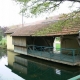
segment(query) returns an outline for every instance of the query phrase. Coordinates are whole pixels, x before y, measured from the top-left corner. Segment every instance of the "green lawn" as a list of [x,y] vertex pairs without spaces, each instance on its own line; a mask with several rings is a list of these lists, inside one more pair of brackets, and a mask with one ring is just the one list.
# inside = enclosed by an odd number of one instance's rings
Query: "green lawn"
[[61,47],[59,43],[56,43],[56,50],[58,50],[59,51]]

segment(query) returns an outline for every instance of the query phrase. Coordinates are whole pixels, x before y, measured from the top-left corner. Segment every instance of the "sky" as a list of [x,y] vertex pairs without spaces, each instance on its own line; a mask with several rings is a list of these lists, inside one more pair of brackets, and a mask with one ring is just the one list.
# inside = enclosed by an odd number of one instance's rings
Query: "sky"
[[[22,16],[23,15],[19,14],[20,10],[20,6],[15,3],[14,1],[10,0],[1,0],[0,5],[0,26],[10,26],[15,25],[22,24]],[[67,2],[63,3],[64,4],[60,6],[60,8],[55,11],[48,16],[52,16],[58,15],[62,13],[68,13],[72,11],[77,9],[77,6],[78,8],[80,4],[76,3],[75,5],[74,3],[74,7],[70,9],[68,8],[70,4],[71,6],[71,2],[65,1]],[[43,15],[42,15],[37,18],[32,18],[34,19],[31,18],[23,17],[23,22],[24,24],[27,23],[33,22],[39,20],[45,19],[46,15],[47,17],[48,15],[49,14],[45,14]]]

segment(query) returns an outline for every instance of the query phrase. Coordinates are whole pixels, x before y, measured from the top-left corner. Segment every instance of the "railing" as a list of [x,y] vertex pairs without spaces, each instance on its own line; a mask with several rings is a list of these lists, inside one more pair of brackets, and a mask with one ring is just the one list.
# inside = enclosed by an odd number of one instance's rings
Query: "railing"
[[74,62],[79,62],[80,60],[80,49],[73,49],[61,48],[60,51],[54,51],[54,48],[52,47],[40,46],[32,45],[28,45],[27,48],[27,53],[31,55],[35,55],[33,56],[38,57],[45,58],[51,60],[57,60],[67,62],[76,63]]

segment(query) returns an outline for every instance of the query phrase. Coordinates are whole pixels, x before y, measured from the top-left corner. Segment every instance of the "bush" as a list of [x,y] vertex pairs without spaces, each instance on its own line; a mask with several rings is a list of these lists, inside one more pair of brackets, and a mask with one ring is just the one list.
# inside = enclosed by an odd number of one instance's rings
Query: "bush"
[[0,42],[0,47],[2,48],[6,48],[7,44],[6,46],[6,40],[7,39],[3,38],[2,39]]
[[2,36],[0,34],[0,42],[2,40]]

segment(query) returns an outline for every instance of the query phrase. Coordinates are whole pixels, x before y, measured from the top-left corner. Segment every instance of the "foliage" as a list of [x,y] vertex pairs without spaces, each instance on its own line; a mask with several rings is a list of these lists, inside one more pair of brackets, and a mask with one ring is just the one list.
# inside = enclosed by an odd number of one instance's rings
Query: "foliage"
[[2,32],[0,28],[0,42],[2,39]]
[[2,36],[0,34],[0,42],[2,40]]
[[1,37],[5,37],[5,31],[9,28],[7,27],[1,27],[0,25],[0,35]]
[[7,29],[7,27],[1,27],[0,25],[0,47],[5,48],[6,46],[6,39],[3,37],[5,37],[5,33],[4,33]]
[[56,41],[60,41],[60,37],[56,37]]
[[[61,5],[62,5],[62,3],[66,1],[62,0],[14,0],[17,2],[20,4],[21,4],[22,8],[21,13],[25,13],[23,14],[28,16],[26,17],[30,17],[34,15],[38,15],[45,12],[52,12]],[[72,6],[75,1],[76,2],[78,2],[78,0],[76,0],[73,2],[72,0],[69,1],[72,1]]]
[[0,48],[6,48],[6,44],[7,46],[6,42],[6,38],[2,38],[2,40],[0,42]]
[[[62,19],[52,24],[50,23],[50,25],[49,26],[47,26],[47,28],[44,28],[42,30],[39,30],[39,31],[35,32],[34,36],[41,36],[41,35],[44,35],[45,36],[46,34],[48,34],[48,33],[50,34],[50,33],[55,33],[61,31],[64,27],[69,28],[69,27],[72,28],[72,27],[77,27],[80,26],[80,13],[72,13],[72,17],[69,17],[69,14],[68,17]],[[70,14],[71,15],[71,14]],[[75,15],[75,16],[74,15]],[[74,17],[73,16],[74,16]],[[76,26],[77,25],[77,26]]]
[[56,43],[56,50],[59,51],[61,47],[60,44],[61,43]]

